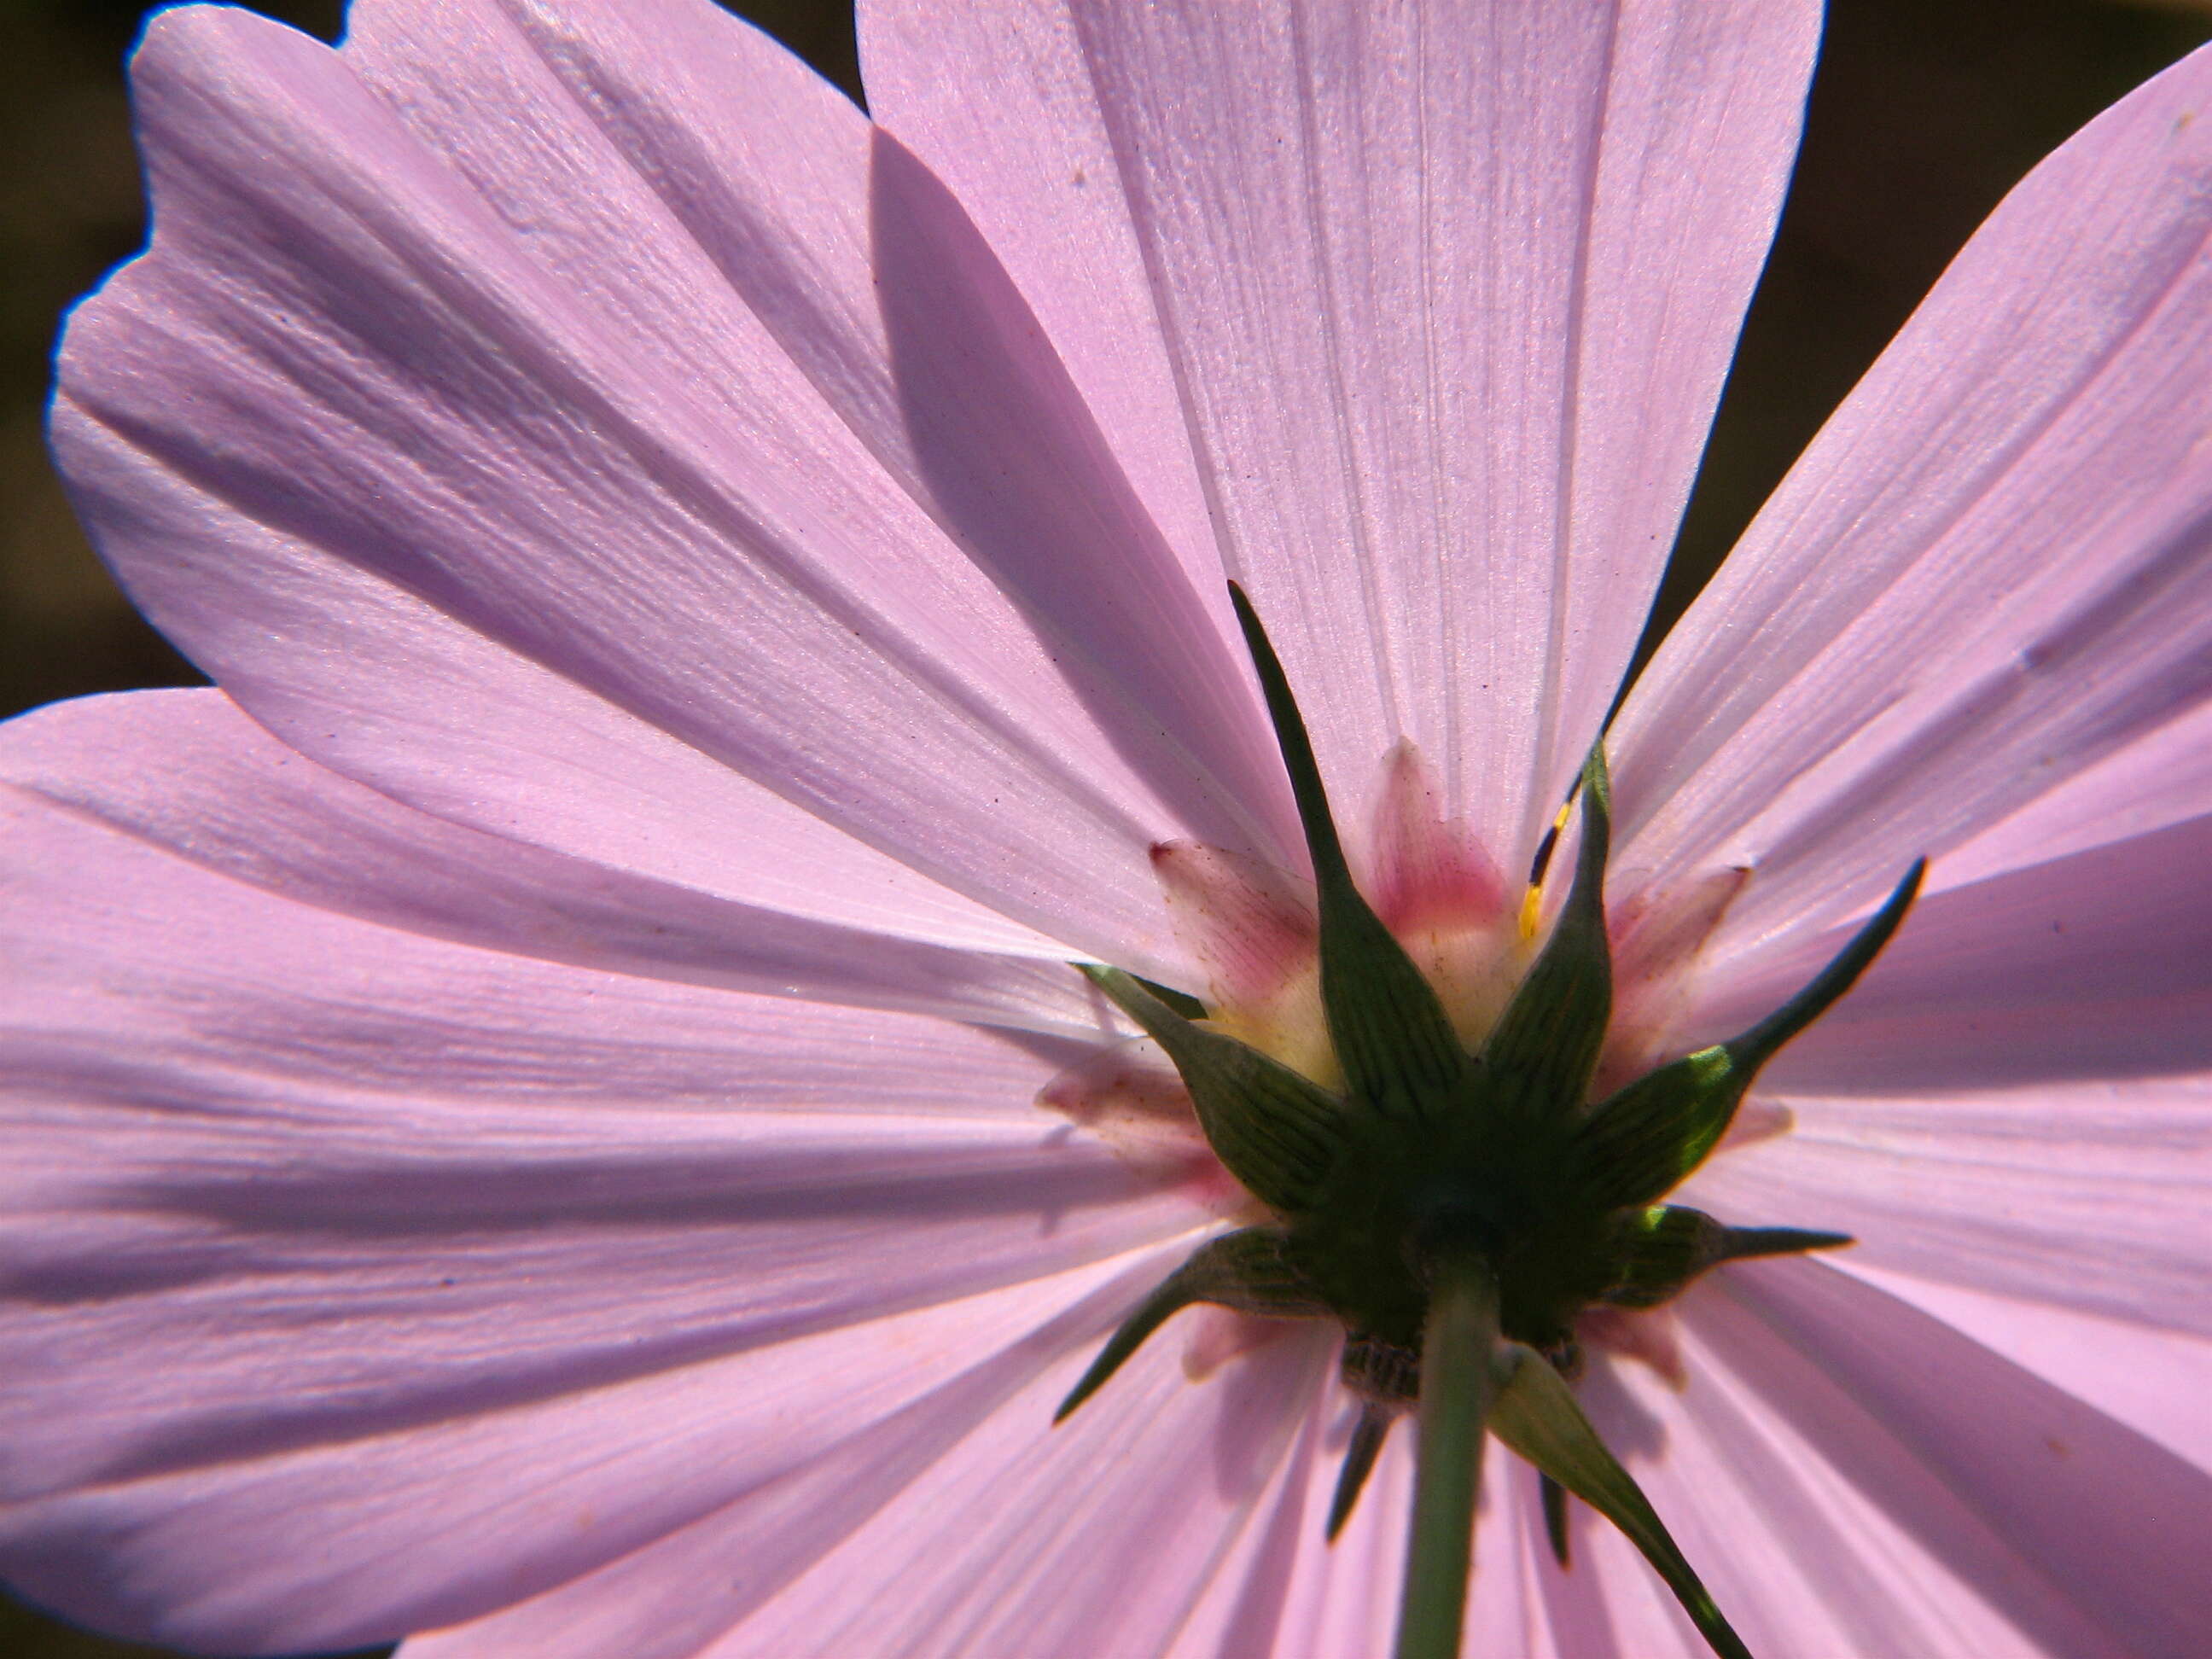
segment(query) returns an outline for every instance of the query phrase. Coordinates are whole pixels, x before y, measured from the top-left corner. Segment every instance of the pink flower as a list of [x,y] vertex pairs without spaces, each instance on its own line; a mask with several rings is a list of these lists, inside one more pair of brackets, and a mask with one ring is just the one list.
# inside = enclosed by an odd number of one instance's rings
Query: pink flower
[[[1051,1412],[1133,1303],[1247,1200],[1073,957],[1191,990],[1285,1051],[1314,1034],[1300,829],[1224,585],[1241,580],[1282,653],[1367,884],[1469,1032],[1491,1021],[1527,953],[1518,886],[1607,712],[1667,552],[1787,173],[1817,19],[1799,0],[1412,6],[890,1],[863,9],[870,122],[769,41],[699,0],[364,0],[337,53],[243,12],[195,8],[157,19],[137,65],[156,237],[71,323],[53,439],[87,522],[139,604],[222,688],[59,705],[0,736],[7,1159],[0,1164],[0,1572],[29,1597],[107,1630],[216,1650],[325,1649],[413,1633],[408,1659],[1376,1654],[1389,1639],[1412,1461],[1401,1432],[1333,1547],[1320,1527],[1352,1413],[1328,1330],[1184,1313],[1060,1429]],[[1735,1136],[1683,1193],[1723,1218],[1850,1232],[1851,1251],[1723,1267],[1666,1310],[1597,1320],[1582,1397],[1753,1650],[1770,1655],[2184,1655],[2212,1615],[2205,1187],[2212,1138],[2212,58],[2197,57],[2124,100],[2015,191],[1812,447],[1613,724],[1615,1070],[1626,1077],[1745,1026],[1795,992],[1920,853],[1934,860],[1918,909],[1865,983],[1769,1067]],[[1551,1563],[1528,1469],[1490,1461],[1470,1652],[1656,1656],[1703,1650],[1634,1551],[1578,1511],[1571,1569]]]

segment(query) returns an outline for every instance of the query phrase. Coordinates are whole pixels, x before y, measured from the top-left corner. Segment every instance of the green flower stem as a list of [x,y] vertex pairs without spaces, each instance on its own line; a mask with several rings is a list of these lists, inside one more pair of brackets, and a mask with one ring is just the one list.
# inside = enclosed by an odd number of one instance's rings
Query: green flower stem
[[1494,1390],[1494,1352],[1500,1339],[1498,1296],[1495,1278],[1486,1261],[1471,1255],[1449,1257],[1438,1265],[1424,1332],[1419,1387],[1418,1467],[1395,1659],[1458,1659],[1464,1615],[1486,1421]]

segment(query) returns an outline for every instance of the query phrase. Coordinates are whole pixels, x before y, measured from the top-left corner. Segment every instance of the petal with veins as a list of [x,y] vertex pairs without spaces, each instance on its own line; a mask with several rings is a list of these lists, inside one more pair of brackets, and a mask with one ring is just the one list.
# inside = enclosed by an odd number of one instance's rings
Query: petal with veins
[[[1033,561],[1019,570],[902,484],[659,200],[554,82],[573,155],[515,157],[516,174],[594,162],[640,223],[623,249],[696,287],[689,356],[674,356],[576,280],[550,231],[542,247],[352,69],[349,58],[246,15],[208,9],[158,19],[137,60],[136,84],[158,225],[153,248],[79,311],[64,349],[55,444],[94,536],[150,614],[279,735],[359,777],[435,768],[422,750],[426,684],[449,703],[471,679],[512,703],[511,665],[586,693],[975,897],[1086,950],[1145,962],[1165,940],[1144,850],[1177,833],[1273,854],[1264,727],[1238,662],[1209,622],[1146,611],[1137,520],[1049,491],[1122,493],[1108,457],[1054,447],[1052,366],[1033,329],[1003,313],[945,318],[945,346],[1031,357],[994,399],[1038,437],[1030,447],[996,443],[988,479],[966,449],[963,512]],[[953,283],[989,286],[988,257],[919,169],[887,161],[848,109],[852,215],[900,215]],[[835,96],[756,63],[763,99]],[[536,54],[484,49],[486,72],[550,76]],[[750,32],[702,6],[726,52],[770,52]],[[937,409],[950,398],[943,366],[898,385]],[[1079,650],[1063,644],[1076,612],[1103,630]],[[359,662],[392,633],[406,665]],[[414,726],[413,755],[391,757],[392,725]],[[323,410],[312,423],[282,417],[303,393]],[[1040,541],[1036,514],[1066,516],[1066,537]]]
[[[1904,1303],[1820,1262],[1795,1261],[1727,1268],[1685,1314],[1705,1343],[1696,1369],[1713,1368],[1714,1387],[1682,1396],[1693,1419],[1711,1397],[1716,1431],[1735,1416],[1751,1434],[1712,1446],[1771,1447],[1772,1477],[1746,1463],[1751,1492],[1773,1491],[1771,1532],[1734,1527],[1712,1540],[1717,1594],[1771,1597],[1786,1580],[1746,1570],[1746,1540],[1771,1535],[1822,1560],[1823,1591],[1838,1614],[1862,1621],[1928,1620],[1925,1639],[1845,1641],[1835,1651],[2041,1655],[2180,1659],[2200,1650],[2205,1598],[2197,1543],[2212,1527],[2212,1475]],[[1880,1574],[1846,1609],[1827,1566],[1855,1555]],[[1782,1510],[1797,1492],[1818,1503],[1817,1514],[1798,1520]],[[1798,1626],[1775,1650],[1823,1650]],[[1986,1632],[1990,1613],[2016,1626],[2010,1640]],[[1851,1529],[1832,1547],[1814,1543],[1848,1518]],[[1655,1503],[1671,1480],[1655,1470]]]
[[288,900],[37,801],[11,811],[0,915],[9,1134],[0,1410],[13,1423],[0,1561],[27,1594],[108,1625],[205,1645],[338,1646],[485,1612],[668,1530],[873,1413],[885,1412],[1077,1292],[1011,1293],[1202,1226],[1199,1204],[1035,1112],[1029,1097],[1080,1048],[1065,1042],[595,971],[431,939]]
[[[1282,3],[1170,8],[1012,0],[951,5],[878,0],[862,11],[863,52],[874,108],[957,190],[1053,331],[1169,523],[1195,525],[1182,470],[1159,434],[1172,382],[1229,573],[1246,583],[1299,689],[1332,787],[1355,801],[1376,757],[1408,737],[1443,769],[1446,802],[1507,868],[1522,867],[1604,716],[1664,561],[1794,150],[1818,15],[1809,4],[1339,7]],[[1064,281],[1069,247],[1100,250],[1074,282]]]
[[1996,1295],[1873,1267],[1859,1253],[1830,1258],[1838,1267],[1922,1310],[2204,1469],[2212,1469],[2212,1339],[2090,1314],[2039,1297]]
[[[1078,1356],[1018,1372],[994,1364],[925,1403],[912,1455],[892,1439],[798,1477],[610,1569],[476,1626],[417,1639],[424,1659],[507,1659],[543,1654],[586,1659],[613,1650],[649,1658],[779,1659],[793,1653],[853,1651],[899,1657],[1016,1652],[1048,1659],[1155,1652],[1196,1603],[1290,1448],[1320,1370],[1314,1346],[1282,1344],[1212,1389],[1190,1389],[1166,1344],[1141,1350],[1113,1389],[1045,1438],[1038,1428],[1081,1368]],[[837,1533],[807,1526],[800,1504],[828,1499],[842,1521]],[[960,1528],[971,1549],[944,1550],[946,1527]]]
[[2212,55],[2200,53],[2162,74],[2091,124],[2008,195],[1813,445],[1638,682],[1613,730],[1623,864],[1673,875],[1699,864],[1746,863],[1758,872],[1723,929],[1735,940],[1833,921],[1875,898],[1915,855],[1938,855],[2212,694],[2202,621],[2212,597],[2212,382],[2197,370],[2212,344],[2212,122],[2198,118],[2212,90]]
[[[412,809],[306,760],[210,690],[131,694],[61,705],[10,723],[0,735],[0,779],[23,811],[19,833],[48,845],[55,860],[113,860],[112,878],[149,883],[148,909],[158,909],[164,881],[190,882],[152,854],[126,850],[125,837],[184,862],[258,887],[284,901],[417,933],[599,969],[832,1003],[884,1007],[1094,1038],[1109,1030],[1096,996],[1065,963],[914,940],[790,914],[777,904],[745,904],[474,830]],[[912,934],[955,933],[955,926],[918,878],[883,860],[899,878],[845,896],[854,914]],[[786,872],[769,848],[729,848],[727,883],[781,899]],[[126,769],[103,763],[125,751],[138,757]],[[739,872],[751,860],[766,863],[755,880]],[[263,913],[275,927],[287,911],[279,904]]]
[[1791,1224],[1852,1234],[1854,1261],[1942,1281],[2172,1329],[2212,1334],[2203,1256],[2203,1219],[2212,1200],[2212,1079],[2197,1078],[2051,1085],[1978,1094],[1851,1097],[1781,1094],[1797,1121],[1793,1133],[1741,1147],[1713,1159],[1682,1188],[1682,1200],[1747,1225],[1785,1217]]
[[[1762,1076],[1762,1092],[1912,1094],[2201,1074],[2212,1069],[2212,814],[1923,896],[1897,939],[1849,997],[1785,1048]],[[1850,933],[1849,922],[1818,937],[1807,929],[1783,936],[1772,947],[1715,965],[1699,1006],[1683,1021],[1685,1045],[1717,1039],[1771,1010]],[[1742,896],[1747,903],[1759,884],[1755,875]]]

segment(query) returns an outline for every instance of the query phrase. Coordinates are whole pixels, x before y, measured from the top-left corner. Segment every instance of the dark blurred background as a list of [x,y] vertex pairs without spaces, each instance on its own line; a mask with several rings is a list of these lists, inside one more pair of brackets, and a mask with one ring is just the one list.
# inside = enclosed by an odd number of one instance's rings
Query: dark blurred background
[[[1695,592],[1784,470],[2001,194],[2052,146],[2138,82],[2212,36],[2212,0],[1834,0],[1801,166],[1654,626],[1664,627]],[[54,330],[64,307],[139,245],[143,225],[119,65],[148,7],[136,0],[0,1],[0,717],[57,698],[136,686],[198,683],[194,672],[134,616],[88,549],[48,469],[40,436]],[[842,0],[746,0],[737,5],[857,96],[848,7]],[[112,1659],[155,1653],[68,1631],[0,1599],[0,1659]],[[328,39],[338,26],[339,0],[285,0],[258,9]]]

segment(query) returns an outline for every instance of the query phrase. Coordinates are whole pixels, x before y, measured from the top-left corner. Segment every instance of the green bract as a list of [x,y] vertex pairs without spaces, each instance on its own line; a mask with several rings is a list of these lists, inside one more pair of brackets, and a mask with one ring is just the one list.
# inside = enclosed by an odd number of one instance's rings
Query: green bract
[[[1613,989],[1603,896],[1611,807],[1602,744],[1592,750],[1578,785],[1581,839],[1573,881],[1548,938],[1479,1053],[1462,1046],[1437,993],[1352,882],[1305,730],[1279,661],[1243,592],[1232,589],[1292,785],[1316,875],[1321,1001],[1345,1084],[1335,1092],[1209,1025],[1197,1000],[1107,967],[1084,970],[1174,1061],[1219,1160],[1275,1217],[1204,1245],[1126,1321],[1060,1409],[1072,1412],[1170,1315],[1198,1301],[1269,1316],[1333,1318],[1346,1332],[1344,1379],[1368,1404],[1349,1447],[1329,1530],[1341,1527],[1395,1414],[1419,1401],[1432,1309],[1448,1285],[1477,1283],[1494,1384],[1472,1391],[1477,1447],[1482,1422],[1542,1471],[1549,1482],[1593,1504],[1641,1547],[1720,1654],[1744,1652],[1629,1477],[1598,1440],[1571,1395],[1577,1316],[1595,1305],[1650,1308],[1723,1260],[1838,1247],[1844,1235],[1788,1229],[1732,1229],[1693,1209],[1658,1205],[1717,1145],[1760,1066],[1850,988],[1899,927],[1919,886],[1920,862],[1843,951],[1795,1000],[1739,1036],[1662,1066],[1593,1104],[1589,1091],[1611,1019]],[[1563,1498],[1553,1501],[1554,1545],[1564,1553]],[[1452,1595],[1440,1595],[1435,1620],[1451,1619]]]

